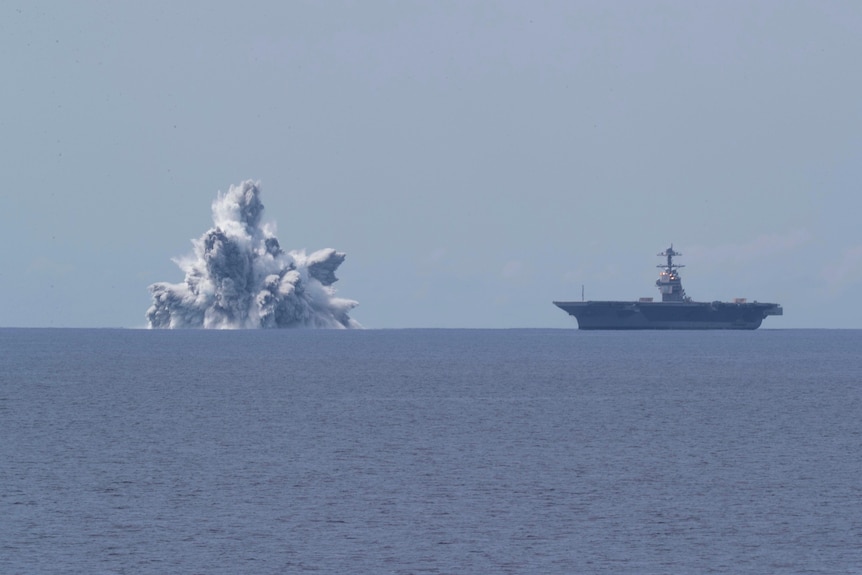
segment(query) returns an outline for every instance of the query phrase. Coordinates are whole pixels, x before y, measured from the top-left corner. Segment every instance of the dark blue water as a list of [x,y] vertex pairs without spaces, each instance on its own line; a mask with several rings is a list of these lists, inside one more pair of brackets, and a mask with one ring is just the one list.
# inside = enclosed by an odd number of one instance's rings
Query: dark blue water
[[604,333],[567,330],[176,331],[0,329],[0,574],[283,573],[639,573],[862,573],[862,331],[796,330],[741,332]]

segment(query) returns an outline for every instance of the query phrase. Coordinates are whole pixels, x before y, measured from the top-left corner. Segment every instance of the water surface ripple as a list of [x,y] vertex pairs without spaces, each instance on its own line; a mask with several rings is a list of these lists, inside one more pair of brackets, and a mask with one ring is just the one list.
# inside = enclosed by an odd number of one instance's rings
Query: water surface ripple
[[862,331],[760,330],[753,332],[590,333],[567,330],[182,331],[4,329],[0,331],[0,568],[1,574],[282,573],[549,573],[757,573],[859,573],[862,569]]

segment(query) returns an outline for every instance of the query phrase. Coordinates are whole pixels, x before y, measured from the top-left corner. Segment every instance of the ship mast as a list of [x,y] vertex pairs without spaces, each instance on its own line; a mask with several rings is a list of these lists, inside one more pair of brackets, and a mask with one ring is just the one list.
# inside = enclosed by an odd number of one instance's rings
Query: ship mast
[[689,301],[681,284],[681,278],[676,270],[686,266],[673,263],[673,257],[683,255],[674,250],[671,243],[671,246],[663,252],[656,255],[667,258],[666,264],[656,266],[662,269],[659,278],[656,282],[657,287],[662,295],[662,302],[676,302]]

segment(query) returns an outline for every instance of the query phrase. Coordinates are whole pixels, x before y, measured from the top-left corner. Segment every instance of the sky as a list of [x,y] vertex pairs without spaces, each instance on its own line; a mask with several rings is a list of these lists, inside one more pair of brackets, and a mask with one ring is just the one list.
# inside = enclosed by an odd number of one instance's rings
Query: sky
[[246,180],[259,181],[265,213],[284,249],[335,249],[348,255],[338,270],[337,295],[360,302],[350,316],[367,328],[575,328],[578,323],[550,302],[564,300],[656,297],[658,254],[673,243],[687,295],[700,302],[741,298],[783,304],[784,316],[765,319],[767,328],[862,328],[862,233],[860,229],[862,166],[862,3],[854,1],[416,1],[97,1],[61,2],[3,0],[0,4],[0,294],[0,327],[145,327],[153,282],[182,282],[183,273],[172,260],[192,253],[192,241],[213,226],[211,206],[218,194]]

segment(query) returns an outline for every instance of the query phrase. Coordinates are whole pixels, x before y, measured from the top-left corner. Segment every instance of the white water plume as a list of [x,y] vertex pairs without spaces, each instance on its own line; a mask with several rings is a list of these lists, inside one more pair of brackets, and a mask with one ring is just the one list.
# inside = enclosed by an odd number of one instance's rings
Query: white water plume
[[358,302],[336,297],[332,285],[336,280],[335,271],[347,256],[332,249],[325,249],[306,255],[304,251],[284,252],[274,234],[274,227],[260,223],[264,207],[259,198],[259,183],[246,181],[238,186],[231,186],[227,193],[220,193],[212,206],[214,227],[193,242],[194,254],[173,260],[185,273],[185,282],[176,284],[161,282],[149,286],[154,302],[146,313],[150,328],[207,328],[226,329],[308,327],[323,328],[360,328],[359,324],[347,314]]

